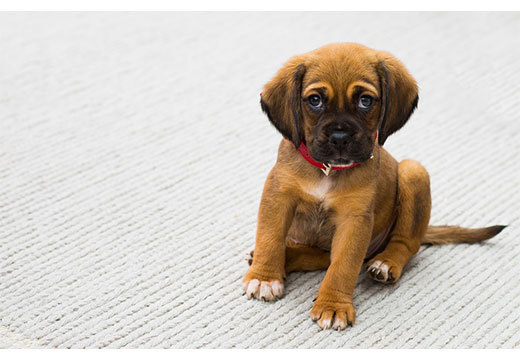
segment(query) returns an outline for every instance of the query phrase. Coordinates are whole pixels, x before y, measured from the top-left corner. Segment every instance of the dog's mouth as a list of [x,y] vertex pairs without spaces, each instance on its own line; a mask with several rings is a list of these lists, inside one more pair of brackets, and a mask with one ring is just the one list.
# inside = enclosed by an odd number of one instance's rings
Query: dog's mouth
[[314,141],[308,148],[310,155],[317,161],[332,166],[343,167],[347,167],[355,163],[359,164],[364,163],[373,157],[374,148],[373,144],[363,144],[353,143],[348,146],[348,148],[340,149],[336,149],[327,142]]
[[328,164],[334,166],[346,167],[358,162],[358,161],[343,159],[337,159],[339,160],[334,160],[329,162]]
[[315,154],[311,151],[311,156],[316,160],[323,163],[327,164],[327,165],[343,167],[349,166],[355,163],[363,163],[367,161],[373,157],[372,154],[363,155],[355,156],[348,156],[342,155],[341,157],[335,156],[324,156],[318,152]]
[[356,156],[345,156],[329,158],[328,160],[324,161],[323,162],[329,165],[334,166],[344,167],[349,166],[355,163],[361,164],[373,158],[373,154],[372,153],[368,153],[366,154],[359,154]]

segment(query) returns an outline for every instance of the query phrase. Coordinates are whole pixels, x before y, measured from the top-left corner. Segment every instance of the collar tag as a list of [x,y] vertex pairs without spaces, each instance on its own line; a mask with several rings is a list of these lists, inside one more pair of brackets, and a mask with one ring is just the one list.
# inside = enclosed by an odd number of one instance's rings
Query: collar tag
[[332,165],[331,165],[324,163],[323,162],[324,169],[321,169],[323,173],[327,176],[329,176],[330,173],[332,169]]

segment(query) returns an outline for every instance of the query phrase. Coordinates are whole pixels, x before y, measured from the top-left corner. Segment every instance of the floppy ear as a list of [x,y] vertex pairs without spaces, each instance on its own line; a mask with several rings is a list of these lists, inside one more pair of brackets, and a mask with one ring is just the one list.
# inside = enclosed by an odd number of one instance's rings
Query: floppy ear
[[302,124],[301,94],[302,88],[302,83],[305,72],[305,67],[302,57],[293,57],[280,69],[273,79],[266,84],[262,93],[260,102],[262,109],[267,115],[270,121],[283,136],[294,143],[298,149],[303,135]]
[[379,75],[382,92],[382,101],[380,122],[378,139],[380,145],[383,145],[388,136],[400,129],[408,120],[417,106],[418,100],[418,88],[415,80],[400,61],[390,54],[383,51],[378,51],[377,56],[379,61],[377,66]]

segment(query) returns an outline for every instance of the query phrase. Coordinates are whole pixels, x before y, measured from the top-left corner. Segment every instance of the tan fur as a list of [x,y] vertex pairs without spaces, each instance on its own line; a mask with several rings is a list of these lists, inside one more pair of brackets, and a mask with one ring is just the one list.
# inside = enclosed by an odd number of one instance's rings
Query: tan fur
[[[354,323],[353,293],[355,284],[371,241],[382,234],[388,234],[386,247],[367,262],[368,273],[376,280],[391,284],[398,280],[405,265],[423,243],[441,243],[445,238],[450,242],[463,241],[470,242],[488,238],[497,233],[497,229],[428,228],[431,206],[429,177],[427,171],[417,162],[410,160],[398,162],[382,147],[387,137],[404,125],[416,106],[418,95],[417,84],[401,62],[388,53],[370,49],[358,44],[345,43],[329,45],[308,53],[291,58],[265,87],[262,96],[262,107],[271,122],[285,136],[279,146],[277,162],[267,177],[260,205],[255,249],[250,268],[243,279],[244,289],[249,297],[261,297],[267,300],[275,299],[283,288],[284,276],[291,271],[328,269],[323,280],[310,316],[323,328],[342,329]],[[311,165],[298,153],[297,148],[303,139],[310,151],[320,155],[320,147],[327,139],[325,129],[343,120],[356,128],[351,140],[359,156],[367,159],[350,170],[333,171],[328,178],[317,168]],[[315,92],[326,98],[327,106],[323,113],[315,114],[304,101]],[[373,107],[362,114],[357,113],[357,98],[365,93],[377,100]],[[374,140],[379,129],[379,138]]]
[[422,244],[432,244],[465,243],[474,243],[483,241],[493,237],[502,231],[506,226],[496,225],[490,227],[471,229],[455,226],[429,226],[426,232],[425,236],[422,240]]

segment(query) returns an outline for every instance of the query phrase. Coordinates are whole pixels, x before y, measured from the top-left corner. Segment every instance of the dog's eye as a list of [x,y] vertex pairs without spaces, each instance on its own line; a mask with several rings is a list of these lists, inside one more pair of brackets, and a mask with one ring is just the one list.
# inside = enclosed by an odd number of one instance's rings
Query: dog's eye
[[308,102],[311,107],[312,108],[317,109],[321,108],[323,104],[322,100],[320,96],[316,94],[315,94],[308,96]]
[[367,95],[364,95],[359,98],[359,100],[358,107],[362,109],[369,109],[373,104],[373,99],[371,96]]

